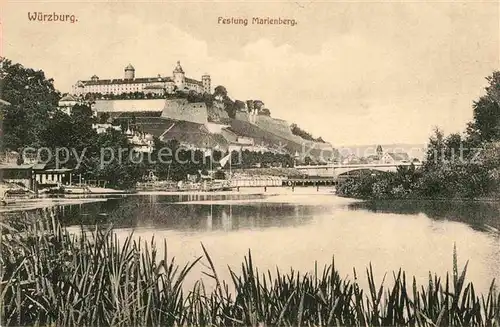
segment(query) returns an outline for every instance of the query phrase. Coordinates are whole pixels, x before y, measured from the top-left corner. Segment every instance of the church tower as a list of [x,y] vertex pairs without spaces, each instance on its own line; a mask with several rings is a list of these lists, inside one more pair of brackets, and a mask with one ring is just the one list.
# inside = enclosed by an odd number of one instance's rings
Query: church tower
[[210,75],[206,74],[205,74],[203,75],[202,76],[203,92],[206,93],[210,94],[211,92],[211,79]]
[[180,64],[180,61],[177,61],[177,65],[174,70],[173,73],[173,78],[174,82],[177,87],[178,90],[182,90],[184,88],[185,78],[185,74]]
[[124,72],[125,72],[124,77],[126,79],[134,79],[135,77],[135,69],[130,63],[129,65],[125,67]]

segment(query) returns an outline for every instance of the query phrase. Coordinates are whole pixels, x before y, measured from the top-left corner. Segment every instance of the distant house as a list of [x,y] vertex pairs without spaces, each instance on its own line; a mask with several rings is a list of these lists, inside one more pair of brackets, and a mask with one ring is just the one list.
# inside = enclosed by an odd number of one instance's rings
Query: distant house
[[97,134],[101,134],[107,132],[108,129],[113,129],[117,131],[121,131],[121,126],[114,125],[107,123],[101,124],[103,123],[98,123],[96,124],[92,124],[92,127],[95,131],[96,129]]
[[360,162],[360,158],[356,155],[351,153],[342,159],[342,164],[359,164]]
[[56,169],[47,169],[45,164],[28,164],[6,163],[0,163],[0,183],[14,184],[33,191],[37,191],[39,188],[51,186],[59,186],[63,184],[66,184],[71,181],[71,169],[62,168]]
[[134,149],[135,150],[139,152],[149,153],[153,152],[154,146],[154,136],[148,133],[135,132],[131,132],[129,128],[125,133],[126,134],[130,144],[132,144]]
[[379,163],[379,162],[381,158],[381,156],[377,155],[371,155],[366,158],[366,159],[368,163]]
[[60,99],[58,103],[58,109],[67,114],[67,115],[71,115],[72,107],[79,103],[79,101],[76,97],[69,94],[67,94]]
[[398,152],[399,153],[384,153],[381,159],[381,163],[389,164],[408,163],[411,161],[409,156],[407,153],[401,152],[402,153]]

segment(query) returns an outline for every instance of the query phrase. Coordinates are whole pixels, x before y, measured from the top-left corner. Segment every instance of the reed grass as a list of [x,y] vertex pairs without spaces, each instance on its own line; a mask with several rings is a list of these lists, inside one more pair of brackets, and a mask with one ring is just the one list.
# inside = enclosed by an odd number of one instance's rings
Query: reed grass
[[[42,217],[2,222],[1,256],[2,276],[0,295],[2,326],[22,325],[83,326],[272,326],[407,326],[500,326],[500,296],[493,280],[487,294],[477,294],[472,283],[466,281],[467,264],[462,270],[458,269],[456,249],[453,254],[453,272],[442,278],[430,274],[427,285],[417,285],[415,278],[408,279],[405,272],[400,270],[376,282],[371,264],[365,271],[369,289],[362,289],[357,280],[362,277],[355,270],[352,279],[340,277],[334,262],[320,269],[316,265],[313,274],[303,274],[294,270],[284,273],[278,269],[261,273],[254,265],[250,250],[242,263],[240,271],[230,270],[231,280],[220,280],[208,251],[202,246],[204,255],[193,262],[182,266],[176,264],[174,258],[168,257],[167,244],[163,241],[164,255],[160,258],[154,241],[135,241],[131,234],[121,245],[110,229],[103,231],[97,229],[91,233],[72,235],[60,226],[49,210]],[[183,285],[188,272],[203,259],[208,263],[205,273],[216,285],[209,290],[200,278],[188,291]]]

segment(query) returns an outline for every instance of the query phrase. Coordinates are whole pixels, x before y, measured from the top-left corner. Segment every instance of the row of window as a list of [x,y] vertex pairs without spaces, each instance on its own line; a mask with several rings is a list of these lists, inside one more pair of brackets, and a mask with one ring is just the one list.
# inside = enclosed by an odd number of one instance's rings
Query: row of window
[[[95,85],[85,86],[84,89],[85,92],[104,92],[109,91],[107,92],[120,91],[142,91],[145,87],[150,85],[145,83],[143,84],[117,85],[118,84],[110,85]],[[186,86],[193,89],[200,90],[204,88],[196,84],[186,83]],[[165,85],[167,89],[173,90],[174,85],[169,84]],[[78,90],[78,87],[73,89]]]

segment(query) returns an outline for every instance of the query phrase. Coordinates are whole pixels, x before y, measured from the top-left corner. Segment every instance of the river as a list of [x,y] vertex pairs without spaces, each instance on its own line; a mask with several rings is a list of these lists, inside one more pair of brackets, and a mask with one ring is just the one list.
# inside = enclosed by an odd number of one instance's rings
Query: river
[[[112,223],[118,238],[122,240],[134,230],[134,237],[149,242],[154,237],[161,254],[163,239],[167,240],[169,254],[181,265],[203,254],[201,243],[205,246],[214,262],[220,277],[229,279],[228,267],[239,270],[244,257],[250,248],[254,262],[261,271],[278,268],[287,272],[291,267],[302,272],[313,272],[316,261],[319,268],[335,259],[335,265],[342,275],[352,277],[354,267],[358,275],[365,276],[368,264],[372,263],[378,282],[388,272],[387,281],[392,282],[392,272],[402,268],[408,275],[416,277],[418,282],[425,283],[430,271],[442,276],[452,271],[453,248],[456,244],[460,267],[469,261],[467,279],[473,282],[477,290],[486,291],[494,277],[500,280],[500,207],[498,203],[427,201],[391,201],[363,202],[337,197],[329,189],[297,188],[293,191],[281,188],[268,188],[266,193],[255,194],[250,192],[202,195],[139,194],[92,202],[87,199],[85,203],[61,205],[57,213],[70,230],[90,229],[97,224],[105,227]],[[190,277],[194,280],[200,278],[207,269],[202,264],[195,268]]]

